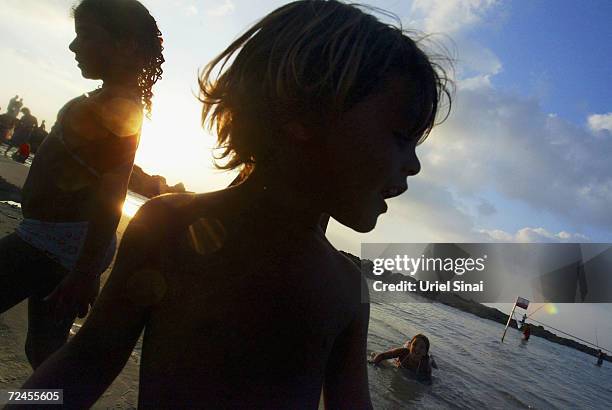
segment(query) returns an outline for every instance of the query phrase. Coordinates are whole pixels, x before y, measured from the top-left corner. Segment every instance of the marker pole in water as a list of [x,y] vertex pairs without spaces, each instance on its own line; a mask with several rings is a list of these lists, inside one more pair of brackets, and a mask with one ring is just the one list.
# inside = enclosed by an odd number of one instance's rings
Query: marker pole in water
[[512,310],[510,314],[506,325],[502,336],[501,341],[503,343],[507,330],[508,326],[509,326],[515,311],[517,304],[518,300],[518,296],[517,299],[516,299]]

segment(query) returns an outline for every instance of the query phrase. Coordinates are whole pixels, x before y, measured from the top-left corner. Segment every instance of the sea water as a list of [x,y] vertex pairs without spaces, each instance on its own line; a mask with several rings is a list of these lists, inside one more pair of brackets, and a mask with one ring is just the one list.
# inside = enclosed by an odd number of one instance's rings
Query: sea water
[[612,363],[605,361],[602,367],[595,366],[596,358],[576,350],[533,336],[525,344],[521,340],[521,333],[515,329],[509,329],[503,345],[500,341],[504,325],[475,316],[438,303],[423,303],[384,304],[372,303],[368,343],[368,351],[382,351],[401,346],[405,340],[418,333],[424,333],[430,338],[432,354],[439,368],[433,370],[433,381],[430,385],[419,382],[400,370],[390,367],[368,365],[370,391],[376,408],[516,408],[583,408],[612,409]]
[[[534,336],[526,343],[521,342],[521,333],[512,327],[508,331],[504,343],[500,342],[504,325],[437,303],[432,303],[415,295],[415,303],[381,304],[372,302],[367,353],[384,351],[401,345],[414,334],[425,333],[431,341],[431,352],[439,368],[433,370],[433,383],[427,384],[417,381],[404,371],[388,366],[368,366],[370,392],[375,408],[388,409],[412,407],[437,409],[442,408],[515,408],[560,409],[575,408],[612,409],[612,363],[605,361],[602,367],[595,366],[596,358],[571,348]],[[124,208],[125,214],[134,212],[148,199],[129,191]],[[139,341],[132,358],[139,362],[141,346]]]

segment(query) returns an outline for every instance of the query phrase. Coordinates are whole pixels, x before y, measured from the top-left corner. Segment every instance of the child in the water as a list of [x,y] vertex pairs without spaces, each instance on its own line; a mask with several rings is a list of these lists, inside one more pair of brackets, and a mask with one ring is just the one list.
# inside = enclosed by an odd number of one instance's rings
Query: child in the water
[[242,169],[245,178],[232,187],[212,193],[165,195],[149,201],[138,211],[125,232],[114,269],[87,322],[73,339],[30,378],[24,388],[63,388],[65,406],[89,408],[121,371],[141,333],[143,337],[138,405],[145,408],[318,408],[322,391],[326,408],[371,409],[366,366],[369,305],[363,302],[361,270],[328,242],[320,226],[324,213],[358,232],[370,232],[387,208],[385,200],[400,195],[407,189],[406,179],[421,170],[415,149],[434,125],[440,99],[447,91],[444,74],[403,30],[380,21],[360,8],[335,1],[305,0],[286,4],[256,23],[207,66],[200,79],[203,118],[217,131],[219,145],[224,148],[225,169]]
[[393,359],[396,367],[413,371],[418,378],[431,379],[432,368],[437,368],[437,364],[429,354],[430,343],[428,338],[422,334],[417,334],[410,340],[405,343],[403,347],[397,348],[381,353],[373,353],[369,361],[370,363],[377,364],[384,360]]

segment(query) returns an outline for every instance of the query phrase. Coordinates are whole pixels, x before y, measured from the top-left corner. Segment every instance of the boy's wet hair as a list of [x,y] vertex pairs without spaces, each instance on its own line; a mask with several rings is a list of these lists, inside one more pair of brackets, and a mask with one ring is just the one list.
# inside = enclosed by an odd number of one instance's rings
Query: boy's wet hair
[[399,25],[386,24],[364,11],[377,11],[388,17],[394,17],[381,10],[363,6],[349,5],[333,0],[301,0],[284,5],[266,16],[247,31],[205,67],[199,79],[200,99],[203,103],[202,123],[217,132],[221,153],[216,159],[226,159],[225,165],[216,164],[219,169],[252,169],[253,164],[264,162],[269,151],[281,137],[283,125],[293,121],[314,129],[324,126],[381,87],[390,75],[404,76],[418,89],[420,113],[412,133],[423,141],[434,125],[441,99],[447,96],[450,111],[450,99],[449,81],[443,68],[426,55]]
[[136,49],[143,59],[134,59],[142,61],[141,65],[134,67],[138,72],[138,85],[141,92],[142,102],[148,115],[150,115],[152,104],[152,87],[162,76],[163,71],[161,67],[164,62],[162,40],[161,34],[156,21],[145,7],[138,0],[82,0],[72,8],[75,19],[84,13],[94,16],[96,23],[105,29],[113,37],[118,40],[134,40],[136,44]]

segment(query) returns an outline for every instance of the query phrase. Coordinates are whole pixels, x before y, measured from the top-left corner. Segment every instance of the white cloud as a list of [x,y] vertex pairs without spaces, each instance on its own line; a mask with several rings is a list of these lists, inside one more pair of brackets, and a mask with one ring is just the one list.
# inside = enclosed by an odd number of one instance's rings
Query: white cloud
[[570,243],[583,242],[587,242],[590,240],[587,236],[577,233],[570,233],[565,231],[561,231],[557,233],[552,233],[541,227],[536,228],[528,227],[524,227],[513,234],[504,231],[495,229],[491,230],[482,229],[477,231],[490,239],[489,240],[497,242],[511,242],[528,243],[539,242],[543,243],[560,242]]
[[460,31],[464,31],[480,23],[487,12],[491,10],[498,2],[497,0],[413,0],[411,12],[414,17],[412,24],[417,25],[429,33],[441,33],[452,34]]
[[572,226],[589,226],[612,230],[612,216],[609,211],[609,205],[612,201],[612,177],[608,160],[612,155],[612,140],[599,138],[559,117],[550,115],[542,110],[537,100],[501,92],[482,79],[468,83],[469,87],[459,87],[453,106],[453,111],[447,122],[435,129],[424,145],[420,154],[423,173],[440,186],[450,186],[460,197],[480,195],[487,190],[495,192],[510,200],[516,200],[568,222]]
[[186,13],[191,16],[199,14],[198,13],[198,9],[195,5],[191,5],[186,8]]
[[595,132],[605,131],[604,130],[612,132],[612,112],[604,114],[594,114],[589,116],[587,120],[589,128]]
[[500,13],[500,2],[496,0],[414,0],[411,7],[409,16],[405,16],[403,23],[404,27],[411,30],[418,30],[430,35],[420,46],[429,54],[436,54],[449,55],[454,61],[454,77],[460,81],[469,78],[489,81],[490,77],[502,72],[503,64],[493,51],[485,47],[472,34],[473,29],[486,23]]
[[232,0],[224,0],[223,3],[215,7],[209,9],[205,12],[210,16],[219,17],[227,15],[231,13],[235,10],[235,6]]
[[32,37],[33,32],[38,34],[34,39],[45,42],[50,37],[59,37],[73,34],[73,25],[71,22],[71,9],[75,2],[71,0],[47,0],[43,1],[25,0],[2,0],[2,13],[0,13],[0,30],[8,34],[13,34],[18,38],[22,37],[19,33],[31,27],[36,27],[36,30],[30,31],[28,37]]

